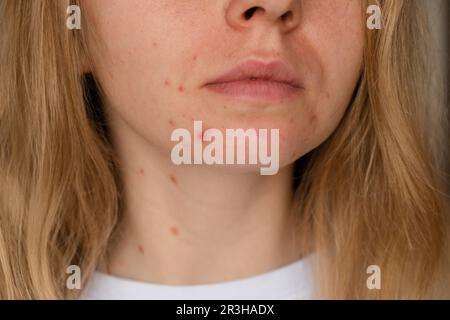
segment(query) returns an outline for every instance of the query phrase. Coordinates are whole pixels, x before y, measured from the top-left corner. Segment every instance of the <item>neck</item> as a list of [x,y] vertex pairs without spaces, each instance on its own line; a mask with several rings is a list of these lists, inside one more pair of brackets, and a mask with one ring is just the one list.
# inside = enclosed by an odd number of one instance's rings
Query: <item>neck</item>
[[286,167],[273,176],[261,176],[259,171],[248,172],[233,168],[206,166],[176,166],[172,164],[169,153],[165,154],[123,122],[116,119],[112,127],[115,149],[117,153],[124,191],[124,215],[118,240],[113,248],[106,269],[113,274],[128,278],[156,283],[173,284],[195,284],[225,281],[249,276],[268,271],[299,259],[300,252],[295,240],[294,225],[290,214],[292,202],[292,166]]

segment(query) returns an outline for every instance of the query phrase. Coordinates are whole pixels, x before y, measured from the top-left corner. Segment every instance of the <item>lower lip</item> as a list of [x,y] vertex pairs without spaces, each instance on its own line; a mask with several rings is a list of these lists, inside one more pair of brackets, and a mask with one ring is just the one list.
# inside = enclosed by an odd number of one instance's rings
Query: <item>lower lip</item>
[[301,87],[296,87],[287,83],[265,80],[240,80],[237,81],[209,84],[205,87],[213,92],[232,97],[266,102],[269,101],[278,101],[293,98],[301,92]]

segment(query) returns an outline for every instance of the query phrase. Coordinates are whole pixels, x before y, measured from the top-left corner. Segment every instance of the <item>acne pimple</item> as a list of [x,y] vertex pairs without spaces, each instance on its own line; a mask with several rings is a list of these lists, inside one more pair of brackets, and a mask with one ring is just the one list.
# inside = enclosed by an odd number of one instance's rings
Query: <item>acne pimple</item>
[[173,120],[169,120],[169,125],[173,127],[175,127],[175,122]]
[[175,175],[171,174],[169,178],[170,178],[171,182],[176,185],[178,185],[178,181]]
[[177,227],[173,226],[170,228],[170,231],[173,236],[177,236],[179,235],[179,231]]
[[165,81],[164,83],[166,87],[169,87],[171,85],[170,81],[166,80]]
[[178,89],[178,90],[180,93],[184,92],[184,88],[181,84]]
[[144,175],[145,172],[144,169],[141,168],[139,171],[140,176],[141,175]]
[[142,245],[138,245],[138,251],[142,254],[144,254],[144,249]]
[[209,129],[204,129],[200,132],[199,133],[197,138],[201,141],[205,141],[205,132]]
[[153,47],[157,47],[157,43],[155,42],[153,42],[152,45]]

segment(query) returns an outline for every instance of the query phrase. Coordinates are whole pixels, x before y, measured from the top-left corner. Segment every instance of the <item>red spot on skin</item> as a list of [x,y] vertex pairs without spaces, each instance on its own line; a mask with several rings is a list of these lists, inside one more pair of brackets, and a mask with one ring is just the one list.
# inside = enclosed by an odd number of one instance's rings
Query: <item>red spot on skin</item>
[[184,92],[184,88],[181,84],[178,89],[178,90],[180,93]]
[[144,249],[142,245],[139,245],[138,247],[138,251],[142,254],[144,254]]
[[196,61],[197,60],[197,56],[195,55],[194,54],[193,60]]
[[173,127],[175,127],[175,122],[173,120],[169,120],[169,124]]
[[167,79],[164,84],[165,84],[166,87],[169,87],[171,85],[169,81]]
[[199,133],[198,138],[199,140],[204,141],[205,141],[205,133],[207,130],[208,129],[204,129],[203,131]]
[[223,109],[227,110],[229,108],[225,105],[224,104]]
[[152,43],[153,47],[157,47],[157,43],[155,42]]
[[173,236],[177,236],[179,235],[179,231],[177,227],[173,226],[170,228],[170,231]]
[[144,175],[145,172],[144,169],[140,169],[139,172],[140,175]]
[[294,119],[292,118],[291,117],[289,122],[292,124],[294,123]]
[[178,183],[178,181],[176,177],[172,174],[170,176],[170,180],[171,180],[173,184],[177,185]]

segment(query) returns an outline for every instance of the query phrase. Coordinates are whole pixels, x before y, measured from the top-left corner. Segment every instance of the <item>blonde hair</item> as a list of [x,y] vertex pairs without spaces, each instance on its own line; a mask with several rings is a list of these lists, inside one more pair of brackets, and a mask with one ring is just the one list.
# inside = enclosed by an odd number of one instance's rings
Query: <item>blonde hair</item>
[[[425,34],[424,16],[418,0],[379,0],[383,15],[383,30],[367,32],[363,71],[354,97],[341,124],[330,138],[309,156],[296,193],[295,215],[307,246],[316,252],[320,265],[320,296],[327,298],[420,298],[432,296],[444,255],[446,230],[442,175],[432,152],[426,123],[428,102],[426,93],[426,53],[422,44]],[[114,154],[100,119],[95,116],[99,105],[92,101],[83,71],[89,62],[89,49],[84,27],[79,31],[70,31],[65,27],[66,7],[77,2],[66,0],[0,0],[0,190],[0,299],[59,299],[75,297],[81,292],[66,289],[66,268],[73,264],[81,267],[84,285],[105,254],[120,220],[120,181],[114,161]],[[374,264],[380,266],[383,275],[382,290],[369,291],[366,286],[366,267]]]

